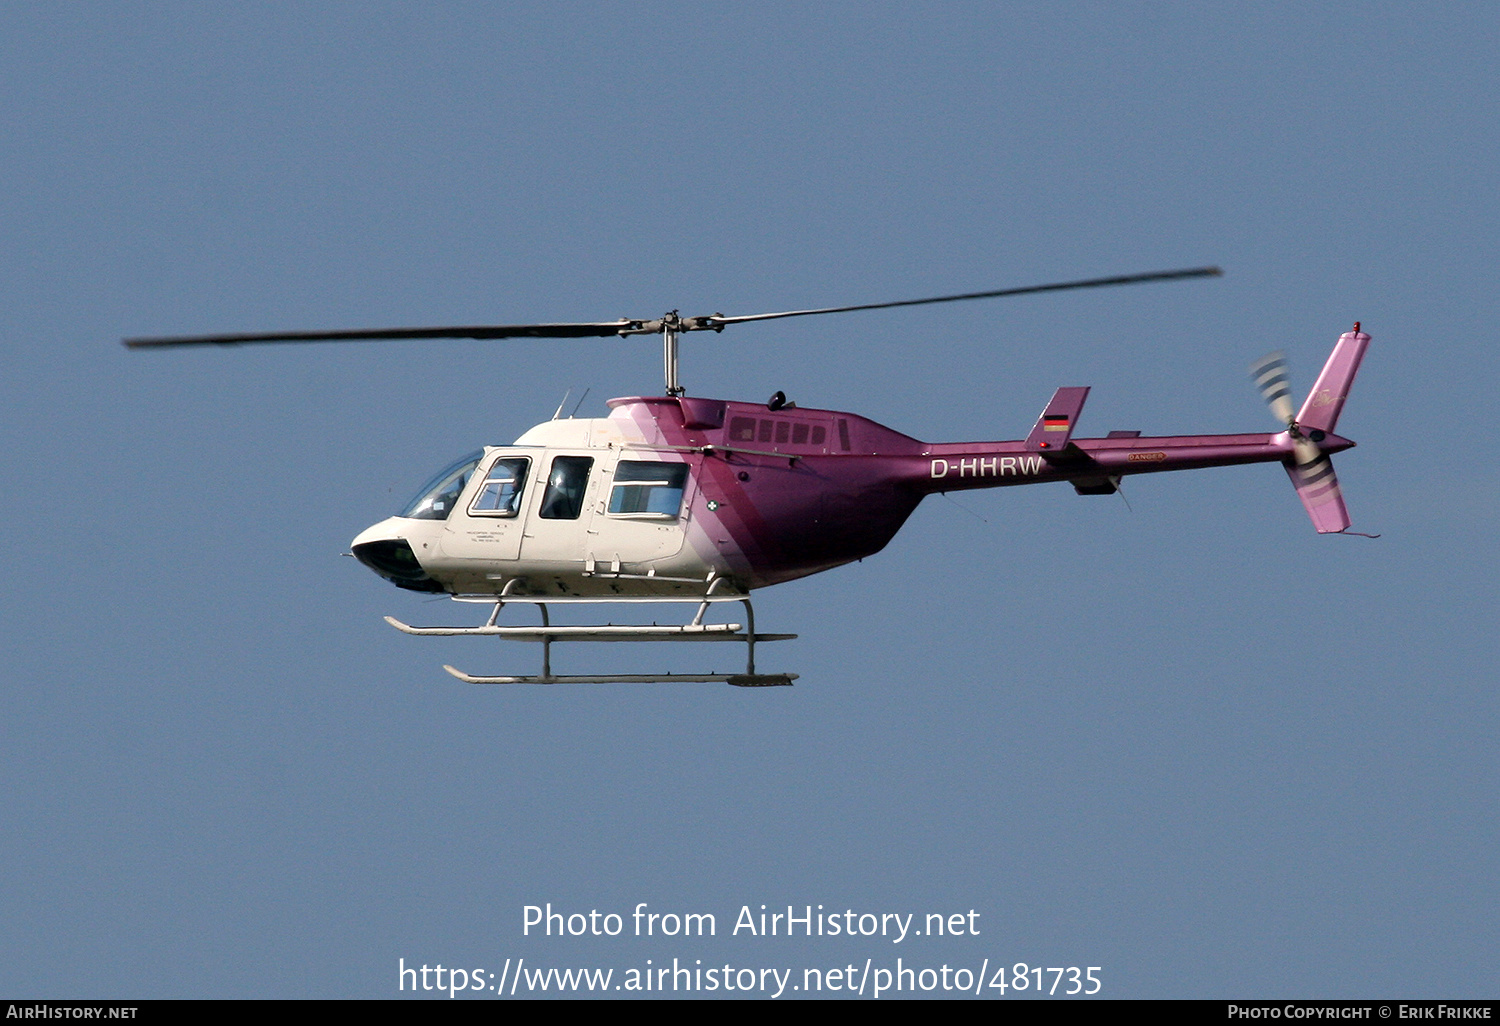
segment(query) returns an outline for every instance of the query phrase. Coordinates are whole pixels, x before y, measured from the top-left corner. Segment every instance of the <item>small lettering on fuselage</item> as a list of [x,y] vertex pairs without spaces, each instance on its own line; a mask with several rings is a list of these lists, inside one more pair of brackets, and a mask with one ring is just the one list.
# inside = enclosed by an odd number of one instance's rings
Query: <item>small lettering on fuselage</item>
[[1132,462],[1151,462],[1162,461],[1166,459],[1166,452],[1155,451],[1153,452],[1135,452],[1128,454],[1127,461]]
[[1040,473],[1043,467],[1042,456],[1028,456],[981,457],[931,460],[931,478],[936,479],[945,478],[951,474],[960,477],[995,477],[1032,475]]

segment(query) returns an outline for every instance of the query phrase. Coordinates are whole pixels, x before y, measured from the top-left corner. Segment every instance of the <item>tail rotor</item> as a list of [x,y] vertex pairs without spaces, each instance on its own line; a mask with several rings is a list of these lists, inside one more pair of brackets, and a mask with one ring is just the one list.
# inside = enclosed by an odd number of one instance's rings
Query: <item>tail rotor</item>
[[1289,365],[1282,350],[1268,354],[1251,365],[1250,371],[1252,378],[1275,418],[1287,431],[1293,443],[1297,466],[1305,466],[1316,462],[1322,454],[1316,442],[1323,439],[1308,437],[1300,428],[1297,422],[1291,397]]

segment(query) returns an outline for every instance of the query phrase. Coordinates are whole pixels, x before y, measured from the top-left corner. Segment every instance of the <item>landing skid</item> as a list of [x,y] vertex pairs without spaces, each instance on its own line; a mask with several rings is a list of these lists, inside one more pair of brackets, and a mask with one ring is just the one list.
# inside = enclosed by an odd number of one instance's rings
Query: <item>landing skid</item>
[[798,674],[720,674],[590,675],[506,676],[477,676],[468,674],[446,664],[443,668],[458,680],[473,684],[570,684],[653,683],[723,683],[740,687],[790,686]]
[[[797,673],[764,674],[755,672],[756,643],[795,639],[795,634],[756,633],[751,599],[745,594],[717,593],[718,579],[709,582],[705,593],[697,596],[585,597],[562,597],[517,595],[485,596],[453,596],[457,601],[493,603],[492,610],[485,625],[469,627],[415,627],[387,615],[386,621],[398,630],[415,636],[489,636],[542,643],[542,672],[538,675],[471,675],[446,664],[443,669],[459,680],[473,684],[721,683],[739,687],[791,686]],[[620,642],[665,641],[726,641],[746,644],[746,665],[743,673],[586,674],[582,675],[553,674],[550,649],[554,643],[567,641]],[[548,606],[605,604],[630,606],[673,603],[697,603],[698,610],[690,622],[682,624],[633,624],[551,625]],[[502,626],[497,621],[505,604],[521,601],[539,607],[540,625]],[[744,623],[704,623],[704,618],[711,604],[738,601],[745,609]]]

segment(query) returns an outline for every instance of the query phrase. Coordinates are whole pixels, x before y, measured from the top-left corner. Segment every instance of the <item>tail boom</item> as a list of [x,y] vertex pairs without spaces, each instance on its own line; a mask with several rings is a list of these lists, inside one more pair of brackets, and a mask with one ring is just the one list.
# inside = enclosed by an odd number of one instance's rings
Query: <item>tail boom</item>
[[[1025,441],[931,444],[919,459],[904,458],[906,482],[924,494],[1058,481],[1105,478],[1267,462],[1286,462],[1295,458],[1294,442],[1287,432],[1273,434],[1204,435],[1073,439],[1064,450],[1037,454]],[[1353,442],[1330,434],[1321,445],[1326,453],[1353,447]]]

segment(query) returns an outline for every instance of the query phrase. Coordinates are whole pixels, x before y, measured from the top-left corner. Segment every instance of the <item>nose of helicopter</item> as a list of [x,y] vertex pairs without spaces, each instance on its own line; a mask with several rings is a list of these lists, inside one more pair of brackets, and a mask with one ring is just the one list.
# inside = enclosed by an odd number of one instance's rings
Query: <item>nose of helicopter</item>
[[401,588],[422,592],[441,592],[446,589],[429,575],[418,559],[407,538],[410,522],[397,518],[390,518],[364,530],[351,542],[351,551],[358,560],[378,575]]

